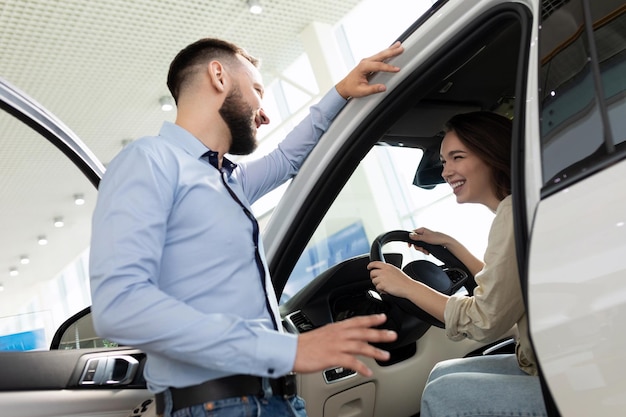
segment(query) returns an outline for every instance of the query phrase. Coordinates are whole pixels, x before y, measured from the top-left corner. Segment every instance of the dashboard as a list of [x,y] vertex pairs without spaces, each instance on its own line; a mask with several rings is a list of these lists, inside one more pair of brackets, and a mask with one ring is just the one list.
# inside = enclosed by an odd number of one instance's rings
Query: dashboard
[[[304,333],[326,324],[347,319],[355,316],[382,313],[387,314],[387,321],[382,327],[396,331],[399,338],[394,342],[380,346],[390,351],[395,359],[387,363],[392,364],[405,359],[412,354],[411,348],[415,343],[432,325],[443,328],[443,324],[407,300],[376,292],[371,282],[367,265],[370,261],[370,255],[362,255],[344,261],[328,269],[314,279],[304,288],[281,306],[281,312],[285,328],[291,333]],[[442,292],[450,294],[457,291],[466,281],[469,275],[461,269],[439,266],[427,261],[414,261],[405,266],[404,271],[414,279],[419,280]],[[385,261],[398,267],[402,266],[402,255],[397,253],[385,254]]]

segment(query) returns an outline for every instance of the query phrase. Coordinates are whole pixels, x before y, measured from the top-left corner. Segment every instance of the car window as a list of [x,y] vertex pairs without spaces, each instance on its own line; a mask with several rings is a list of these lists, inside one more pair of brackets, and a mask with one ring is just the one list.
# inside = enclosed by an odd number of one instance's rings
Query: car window
[[[0,138],[3,150],[0,156],[0,189],[2,201],[2,215],[0,219],[0,267],[2,274],[0,281],[0,351],[47,350],[56,330],[64,321],[90,304],[88,276],[88,248],[90,233],[90,219],[96,196],[96,188],[67,156],[31,128],[4,111],[0,111]],[[84,204],[75,204],[76,197],[81,197]]]
[[[472,204],[458,205],[448,184],[441,184],[430,190],[420,188],[413,185],[415,172],[423,154],[421,149],[387,145],[373,147],[356,169],[320,223],[299,259],[286,285],[281,298],[281,304],[286,301],[320,273],[344,260],[356,256],[369,253],[371,243],[378,235],[391,230],[411,230],[422,226],[454,235],[479,257],[484,253],[488,231],[494,215],[482,206]],[[410,250],[405,243],[392,242],[385,246],[384,251],[402,253],[405,261],[425,258],[420,252]],[[438,259],[427,257],[432,261],[439,264]]]
[[[543,172],[544,183],[548,189],[555,190],[591,173],[603,164],[610,163],[616,152],[623,154],[626,137],[626,45],[626,16],[622,1],[587,2],[589,6],[589,14],[585,14],[582,0],[575,0],[544,10],[540,42],[541,74],[541,133]],[[592,21],[592,31],[588,26]]]

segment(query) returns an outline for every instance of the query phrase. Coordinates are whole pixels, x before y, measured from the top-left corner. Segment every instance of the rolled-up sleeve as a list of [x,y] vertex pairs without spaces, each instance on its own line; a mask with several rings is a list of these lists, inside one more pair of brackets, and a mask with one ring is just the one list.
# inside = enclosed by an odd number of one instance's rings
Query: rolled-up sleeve
[[446,335],[453,340],[468,338],[478,341],[487,342],[495,340],[517,323],[523,315],[525,311],[523,302],[516,258],[511,199],[510,196],[500,203],[489,234],[487,250],[484,257],[485,267],[475,277],[477,285],[472,296],[458,295],[452,296],[447,303],[444,313],[446,329]]

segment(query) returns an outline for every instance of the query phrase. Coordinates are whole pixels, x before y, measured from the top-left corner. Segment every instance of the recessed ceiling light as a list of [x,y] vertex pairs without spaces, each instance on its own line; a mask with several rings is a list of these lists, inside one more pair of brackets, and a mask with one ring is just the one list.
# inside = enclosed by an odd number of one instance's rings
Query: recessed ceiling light
[[263,9],[262,8],[262,4],[261,6],[260,0],[248,0],[249,12],[253,14],[261,14]]
[[85,202],[84,195],[82,194],[75,194],[74,197],[74,203],[77,205],[83,205]]
[[62,217],[55,217],[54,220],[54,225],[56,228],[60,228],[64,226],[64,222]]
[[25,265],[30,263],[30,260],[28,256],[26,255],[22,255],[20,258],[20,263],[24,265]]
[[0,285],[0,292],[4,291],[4,286],[1,282]]
[[37,239],[39,245],[47,245],[48,241],[45,235],[39,235]]
[[19,271],[15,267],[11,267],[9,270],[9,275],[12,277],[14,277],[19,275]]
[[167,112],[173,110],[174,106],[174,102],[171,96],[162,96],[159,100],[160,105],[162,111]]

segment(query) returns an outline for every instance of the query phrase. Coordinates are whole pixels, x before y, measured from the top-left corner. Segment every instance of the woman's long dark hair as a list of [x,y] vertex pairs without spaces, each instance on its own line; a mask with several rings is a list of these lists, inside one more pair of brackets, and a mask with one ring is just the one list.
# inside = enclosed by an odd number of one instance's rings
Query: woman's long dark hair
[[510,119],[496,113],[484,111],[478,111],[454,115],[445,125],[446,132],[454,131],[458,137],[463,143],[492,169],[492,177],[495,188],[496,196],[500,201],[511,194],[511,149],[512,123]]

